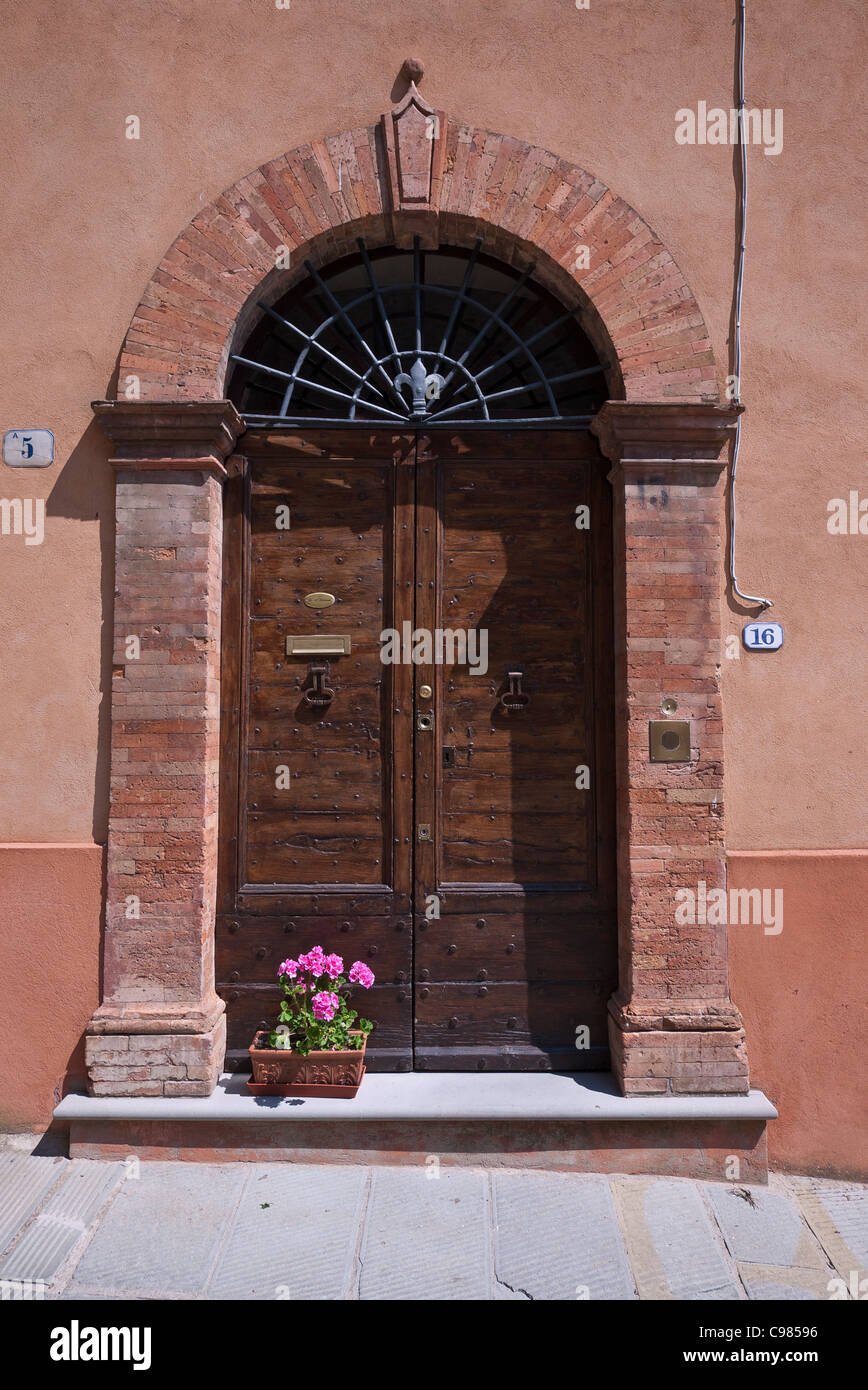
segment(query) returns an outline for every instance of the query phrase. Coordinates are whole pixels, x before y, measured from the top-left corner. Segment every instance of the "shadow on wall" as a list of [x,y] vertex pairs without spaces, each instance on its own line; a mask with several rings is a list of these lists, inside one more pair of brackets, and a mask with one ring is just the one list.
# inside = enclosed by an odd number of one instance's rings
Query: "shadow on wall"
[[[112,648],[114,571],[114,477],[107,462],[110,446],[95,420],[92,420],[62,467],[46,503],[47,516],[99,523],[100,579],[99,691],[98,736],[92,812],[92,835],[96,844],[106,844],[109,802],[111,704],[110,695]],[[90,653],[81,653],[81,660],[93,665]]]

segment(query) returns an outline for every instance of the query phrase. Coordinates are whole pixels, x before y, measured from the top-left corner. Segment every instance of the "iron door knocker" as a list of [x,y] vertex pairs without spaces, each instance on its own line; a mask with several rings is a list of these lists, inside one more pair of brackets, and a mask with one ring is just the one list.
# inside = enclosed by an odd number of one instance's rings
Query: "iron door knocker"
[[329,674],[329,662],[318,664],[310,663],[308,670],[308,678],[313,682],[312,686],[305,688],[302,693],[305,701],[310,707],[316,708],[328,706],[334,697],[335,691],[326,684]]
[[529,703],[529,694],[522,689],[522,684],[525,672],[523,667],[516,667],[505,672],[509,687],[499,696],[499,704],[508,712],[514,712],[524,710]]

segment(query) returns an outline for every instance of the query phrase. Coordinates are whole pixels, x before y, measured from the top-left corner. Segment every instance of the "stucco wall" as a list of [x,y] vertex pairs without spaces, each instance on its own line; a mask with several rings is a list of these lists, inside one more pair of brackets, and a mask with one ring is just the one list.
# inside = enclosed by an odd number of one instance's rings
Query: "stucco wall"
[[[450,113],[545,146],[596,173],[645,217],[676,257],[704,312],[722,375],[726,370],[735,234],[732,150],[727,146],[679,146],[673,138],[678,107],[731,104],[735,5],[727,0],[592,0],[586,12],[569,0],[512,0],[437,8],[422,0],[362,7],[340,0],[279,10],[267,0],[132,0],[120,8],[103,0],[8,5],[2,158],[13,193],[2,206],[0,421],[3,429],[44,425],[56,433],[58,462],[44,471],[3,470],[3,496],[46,497],[46,537],[41,547],[0,535],[4,706],[0,842],[103,842],[107,807],[107,636],[112,587],[112,482],[88,403],[111,393],[119,348],[143,288],[168,245],[203,203],[260,162],[308,139],[373,122],[389,105],[400,64],[410,53],[425,62],[422,92]],[[724,658],[729,847],[736,849],[857,849],[866,847],[863,731],[866,713],[864,573],[868,537],[828,534],[827,501],[865,487],[858,301],[866,248],[864,168],[856,122],[866,45],[860,0],[838,0],[819,9],[784,0],[772,6],[749,6],[747,93],[749,105],[783,109],[784,149],[776,157],[749,150],[750,210],[743,338],[743,397],[747,406],[739,481],[738,569],[742,587],[775,598],[771,617],[786,624],[786,645],[778,654]],[[807,978],[815,979],[830,939],[803,933],[798,956]],[[752,987],[757,1007],[774,972],[773,938],[765,938]],[[844,1059],[827,1031],[816,1040],[835,1085],[846,1086]],[[788,1061],[771,1040],[762,1044],[767,1076]],[[726,631],[738,634],[746,616],[724,602]],[[861,911],[854,877],[850,905],[837,922],[856,920]],[[141,139],[124,138],[128,115],[141,119]]]
[[865,925],[863,905],[868,895],[868,857],[850,852],[768,853],[753,851],[730,856],[728,878],[730,888],[776,889],[782,896],[781,931],[767,934],[763,925],[739,924],[728,929],[732,996],[743,1014],[748,1041],[752,1084],[765,1090],[778,1108],[780,1118],[769,1126],[769,1166],[805,1173],[868,1178],[865,1138],[866,1121],[864,1061],[868,1044],[865,1003]]
[[0,978],[4,997],[0,1017],[0,1045],[5,1062],[0,1097],[0,1129],[24,1130],[48,1125],[54,1106],[68,1089],[82,1089],[85,1077],[83,1030],[99,1002],[100,924],[103,882],[103,850],[96,845],[68,843],[64,844],[15,844],[0,846]]

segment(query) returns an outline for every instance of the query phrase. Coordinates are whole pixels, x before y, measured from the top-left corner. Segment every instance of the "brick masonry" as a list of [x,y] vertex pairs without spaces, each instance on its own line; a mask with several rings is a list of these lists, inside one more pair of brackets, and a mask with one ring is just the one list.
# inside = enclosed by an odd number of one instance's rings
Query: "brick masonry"
[[307,1122],[302,1126],[251,1121],[229,1123],[201,1121],[73,1120],[70,1127],[69,1153],[72,1158],[123,1160],[134,1154],[143,1160],[224,1163],[228,1161],[392,1165],[424,1169],[434,1154],[444,1167],[463,1166],[589,1173],[655,1174],[720,1182],[737,1170],[741,1182],[765,1184],[768,1179],[766,1127],[763,1121],[738,1120],[545,1123],[516,1120],[480,1123],[448,1120],[435,1123],[388,1122],[348,1123],[337,1118],[334,1123]]
[[[615,504],[620,944],[620,987],[610,1005],[613,1063],[626,1093],[743,1092],[749,1086],[740,1016],[728,998],[725,928],[676,925],[675,889],[724,883],[720,680],[721,506],[725,453],[738,411],[718,404],[717,375],[702,315],[672,256],[638,214],[590,174],[538,147],[456,121],[406,97],[381,124],[298,147],[241,179],[194,217],[163,258],[132,320],[119,365],[119,400],[96,406],[119,467],[112,774],[104,1001],[91,1023],[88,1047],[91,1087],[97,1094],[208,1094],[223,1058],[223,1007],[213,990],[213,932],[217,837],[221,479],[242,423],[223,395],[229,352],[258,316],[256,300],[275,301],[314,264],[354,251],[360,234],[371,245],[422,240],[467,245],[482,235],[487,251],[507,262],[536,263],[535,275],[579,314],[607,369],[611,397],[594,427],[613,466]],[[649,764],[646,727],[667,694],[691,721],[693,754],[689,764]],[[134,662],[125,653],[129,635],[141,637],[141,654]],[[141,919],[129,919],[129,895],[141,898]],[[588,267],[575,265],[579,245],[589,247]],[[276,268],[288,248],[292,268]]]
[[[469,245],[482,235],[488,252],[508,263],[536,263],[535,276],[570,306],[580,306],[583,325],[608,368],[609,396],[631,400],[717,401],[719,396],[711,343],[697,302],[669,251],[638,213],[592,174],[542,148],[436,113],[435,140],[426,140],[424,121],[407,131],[401,161],[409,167],[418,141],[433,147],[427,198],[410,199],[395,172],[391,141],[398,106],[379,126],[366,127],[302,145],[244,176],[200,211],[167,251],[142,298],[126,337],[120,364],[120,395],[139,389],[142,400],[216,400],[222,398],[232,342],[243,340],[259,314],[255,301],[273,302],[305,275],[304,260],[319,264],[357,250],[356,239],[363,235],[368,245],[403,244],[417,231],[427,243]],[[588,267],[575,267],[579,246],[588,247]],[[289,251],[290,269],[277,269],[277,263]]]
[[214,925],[218,822],[222,489],[223,461],[241,424],[231,407],[191,409],[179,421],[177,408],[140,408],[129,403],[101,407],[100,421],[116,446],[116,535],[111,780],[102,1004],[89,1025],[86,1054],[91,1091],[103,1095],[198,1095],[211,1093],[221,1067],[225,1045],[224,1005],[214,991]]
[[[727,447],[740,407],[607,402],[592,426],[613,466],[614,514],[618,820],[619,988],[609,1005],[613,1067],[626,1094],[744,1093],[750,1088],[741,1019],[729,997],[726,926],[707,923],[678,924],[676,890],[725,886],[720,596],[722,588],[721,517]],[[675,717],[691,722],[691,758],[685,763],[651,763],[648,722],[661,717],[665,698],[676,700]]]

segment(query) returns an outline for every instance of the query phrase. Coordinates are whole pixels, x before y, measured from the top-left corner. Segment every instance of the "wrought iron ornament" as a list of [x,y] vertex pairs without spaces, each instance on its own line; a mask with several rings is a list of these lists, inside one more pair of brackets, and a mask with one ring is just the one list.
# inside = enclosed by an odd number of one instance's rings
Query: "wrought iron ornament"
[[533,279],[533,264],[520,271],[484,256],[480,239],[470,251],[452,247],[423,252],[417,240],[412,252],[392,249],[370,252],[359,238],[358,253],[321,270],[306,261],[307,278],[271,307],[260,302],[263,318],[241,351],[230,354],[235,367],[229,393],[250,425],[366,422],[397,425],[550,422],[588,424],[605,395],[604,369],[577,321],[578,310],[567,311]]

